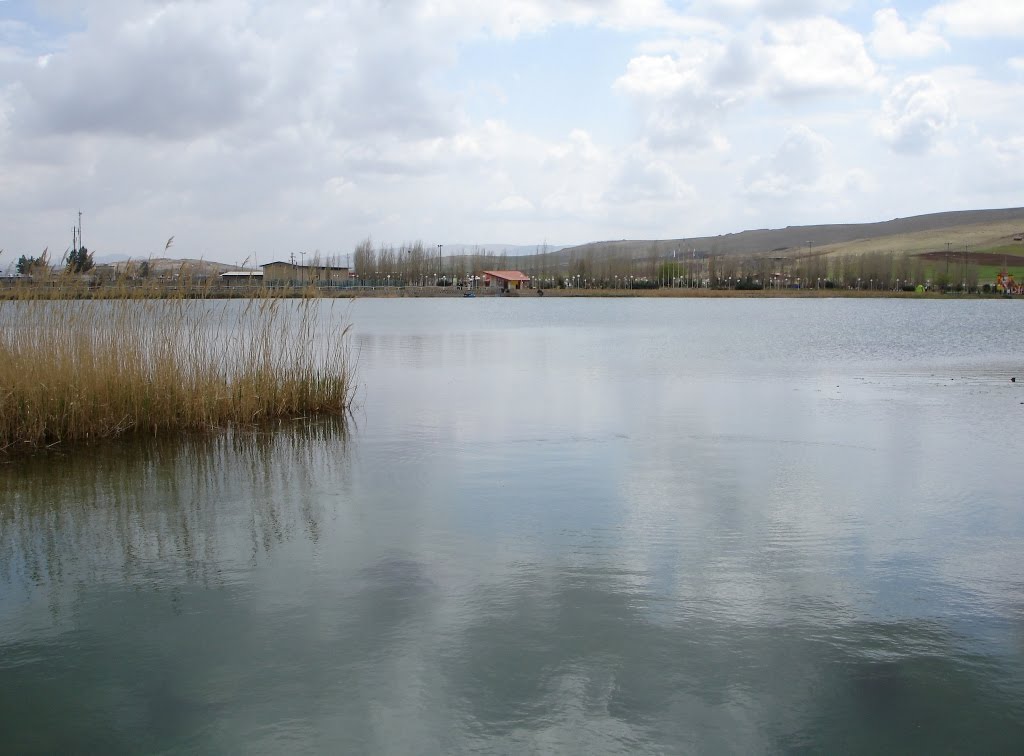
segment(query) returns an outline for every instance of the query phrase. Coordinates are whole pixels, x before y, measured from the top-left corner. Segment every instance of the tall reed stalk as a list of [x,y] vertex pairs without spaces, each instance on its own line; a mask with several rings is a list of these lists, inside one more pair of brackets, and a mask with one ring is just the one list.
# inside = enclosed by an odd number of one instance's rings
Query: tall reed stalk
[[24,299],[0,302],[0,452],[17,447],[39,448],[65,442],[111,438],[129,433],[161,434],[212,429],[273,419],[344,413],[350,407],[354,390],[353,367],[348,348],[348,326],[334,318],[320,319],[325,300],[258,299],[226,302],[176,298],[159,300],[114,299],[101,301]]

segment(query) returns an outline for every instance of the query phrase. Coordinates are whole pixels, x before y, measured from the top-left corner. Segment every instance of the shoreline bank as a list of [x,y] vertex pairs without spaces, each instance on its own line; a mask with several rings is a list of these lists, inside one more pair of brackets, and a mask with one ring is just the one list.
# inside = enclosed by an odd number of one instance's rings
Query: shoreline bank
[[0,289],[0,301],[35,300],[97,300],[224,299],[369,298],[606,298],[792,298],[805,299],[838,298],[955,299],[1007,299],[1000,293],[941,291],[912,292],[870,289],[764,289],[758,290],[665,288],[657,289],[524,289],[506,294],[452,288],[380,286],[329,288],[289,288],[195,287],[169,289],[155,288],[97,288],[53,286],[23,286]]

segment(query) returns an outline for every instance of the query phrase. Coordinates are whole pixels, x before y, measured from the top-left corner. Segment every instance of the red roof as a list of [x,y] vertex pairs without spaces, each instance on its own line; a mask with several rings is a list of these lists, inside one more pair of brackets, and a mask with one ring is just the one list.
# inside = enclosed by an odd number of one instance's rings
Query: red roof
[[519,271],[483,271],[484,274],[492,277],[509,281],[519,281],[523,282],[530,281],[530,277]]

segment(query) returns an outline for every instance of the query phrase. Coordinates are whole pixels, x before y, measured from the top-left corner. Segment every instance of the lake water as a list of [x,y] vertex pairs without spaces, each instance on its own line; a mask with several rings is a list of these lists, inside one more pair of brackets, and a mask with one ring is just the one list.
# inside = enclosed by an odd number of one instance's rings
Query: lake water
[[1024,401],[1024,309],[1016,301],[532,299],[358,300],[349,310],[362,387],[352,423],[302,423],[190,441],[79,448],[0,464],[0,751],[138,753],[522,753],[1024,752]]

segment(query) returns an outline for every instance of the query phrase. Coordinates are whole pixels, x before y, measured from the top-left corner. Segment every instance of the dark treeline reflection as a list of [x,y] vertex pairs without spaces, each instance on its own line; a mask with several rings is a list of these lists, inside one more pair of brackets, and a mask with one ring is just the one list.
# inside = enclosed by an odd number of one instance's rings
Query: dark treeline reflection
[[174,440],[132,440],[8,460],[0,464],[0,585],[32,592],[48,585],[58,589],[62,582],[134,581],[175,584],[185,581],[210,585],[226,579],[225,571],[234,563],[250,567],[279,544],[301,537],[317,542],[330,498],[322,494],[325,486],[338,493],[346,478],[347,439],[344,421],[288,422],[269,430],[246,430]]

